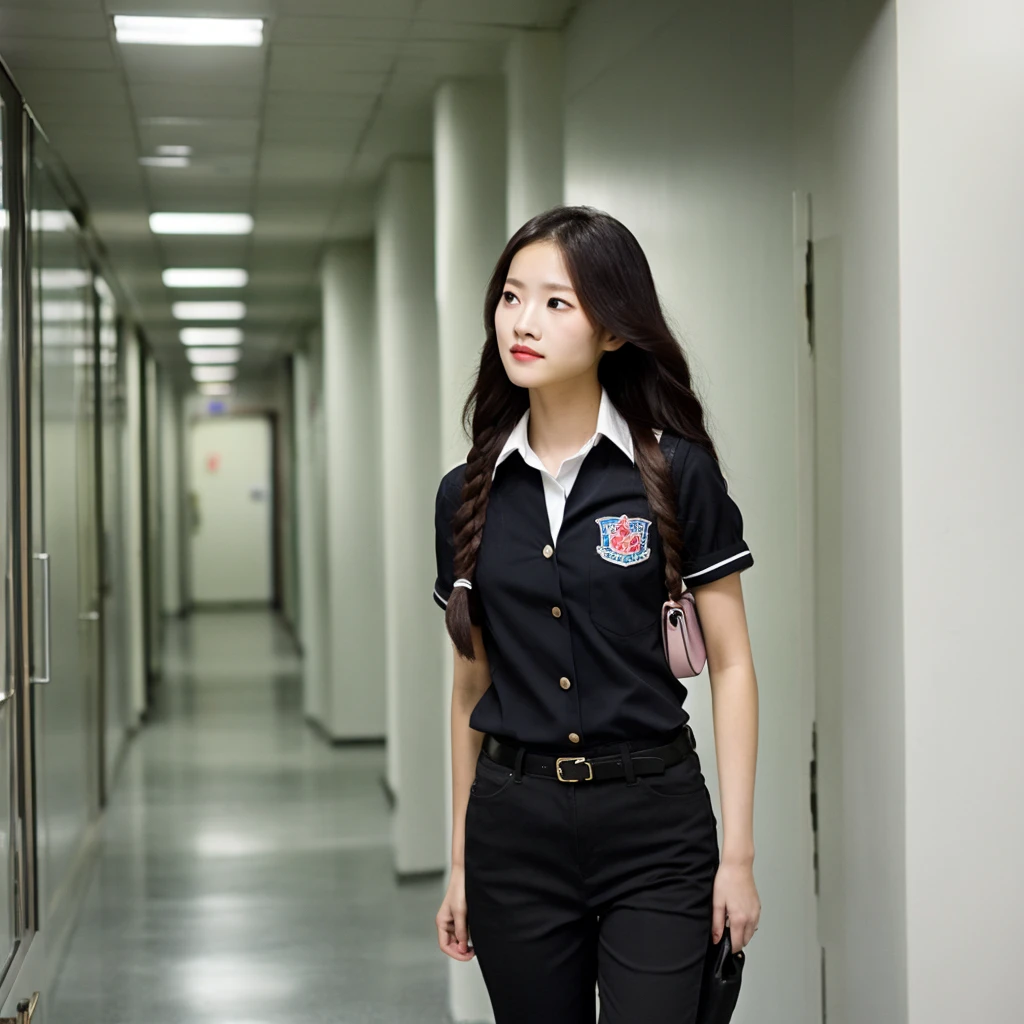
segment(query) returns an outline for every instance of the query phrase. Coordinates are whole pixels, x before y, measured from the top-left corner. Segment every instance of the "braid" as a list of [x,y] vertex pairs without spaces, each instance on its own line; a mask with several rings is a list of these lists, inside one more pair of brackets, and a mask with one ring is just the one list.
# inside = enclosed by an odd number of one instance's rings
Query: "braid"
[[[468,453],[461,498],[462,503],[452,518],[454,549],[454,570],[456,578],[473,580],[485,521],[495,462],[509,432],[494,426],[486,426],[475,435],[473,445]],[[474,655],[471,626],[478,623],[479,600],[467,588],[459,586],[454,589],[448,601],[445,618],[447,630],[456,648],[463,657],[473,661]]]
[[651,430],[645,427],[637,428],[631,426],[636,462],[656,524],[665,557],[665,583],[669,598],[678,601],[682,592],[682,536],[677,517],[677,504],[671,477],[671,469]]

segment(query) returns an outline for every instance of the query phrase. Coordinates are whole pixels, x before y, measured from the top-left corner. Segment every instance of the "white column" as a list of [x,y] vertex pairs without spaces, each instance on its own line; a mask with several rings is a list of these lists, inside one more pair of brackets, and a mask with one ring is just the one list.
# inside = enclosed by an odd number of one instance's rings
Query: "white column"
[[144,535],[141,498],[142,448],[140,345],[134,326],[126,326],[124,339],[125,362],[124,374],[126,401],[123,460],[124,472],[122,478],[124,518],[127,542],[127,597],[129,637],[128,654],[132,724],[137,723],[146,707],[146,680],[143,638],[144,634],[143,597],[145,583],[142,570]]
[[379,338],[383,548],[386,610],[388,779],[396,798],[393,826],[394,862],[399,875],[443,869],[447,842],[444,829],[445,747],[440,722],[445,694],[440,683],[442,652],[438,631],[441,614],[431,598],[435,574],[433,535],[434,498],[440,474],[436,308],[434,298],[434,256],[433,175],[430,160],[400,159],[388,164],[378,202],[376,220],[377,321]]
[[305,716],[319,722],[323,721],[323,688],[325,676],[323,669],[322,633],[319,627],[321,598],[319,586],[321,553],[316,542],[316,493],[314,487],[314,462],[311,420],[310,360],[307,351],[295,352],[293,366],[296,496],[296,514],[298,518],[299,599],[298,632],[303,651],[303,712]]
[[[469,445],[461,427],[461,413],[484,338],[482,319],[485,286],[506,240],[505,141],[505,105],[503,84],[499,79],[449,81],[441,85],[435,97],[434,115],[436,290],[440,360],[440,431],[443,471],[465,460]],[[490,1007],[476,961],[467,965],[450,961],[450,1008],[454,1021],[492,1020]],[[444,711],[438,723],[445,736],[445,751],[450,749],[448,710],[453,667],[450,642],[439,624],[445,652],[443,674]],[[450,759],[448,763],[445,791],[450,828]]]
[[521,30],[513,37],[505,57],[508,127],[507,138],[507,233],[509,237],[533,216],[561,203],[563,195],[563,87],[562,38],[561,32]]
[[373,246],[366,242],[345,242],[329,249],[322,267],[323,331],[323,390],[325,429],[327,617],[324,672],[327,688],[324,727],[335,740],[385,736],[383,591],[381,559],[378,423],[373,304]]
[[[1024,711],[1020,647],[1024,551],[1018,539],[1024,495],[1021,449],[1024,427],[1021,281],[1024,277],[1024,133],[1023,7],[1012,0],[899,0],[895,6],[898,65],[899,285],[900,365],[889,386],[900,389],[901,434],[891,437],[901,465],[902,551],[896,551],[902,572],[905,688],[900,709],[905,718],[905,850],[893,845],[890,856],[905,855],[907,1020],[912,1024],[1021,1019],[1019,968],[1020,918],[1024,911],[1021,727]],[[901,726],[900,720],[876,725],[885,732]]]
[[159,391],[161,424],[160,435],[161,452],[162,496],[160,511],[162,516],[161,539],[163,546],[163,582],[162,611],[164,615],[174,616],[180,613],[182,606],[181,581],[180,512],[182,501],[180,485],[181,475],[180,455],[181,445],[181,398],[169,375],[161,375]]

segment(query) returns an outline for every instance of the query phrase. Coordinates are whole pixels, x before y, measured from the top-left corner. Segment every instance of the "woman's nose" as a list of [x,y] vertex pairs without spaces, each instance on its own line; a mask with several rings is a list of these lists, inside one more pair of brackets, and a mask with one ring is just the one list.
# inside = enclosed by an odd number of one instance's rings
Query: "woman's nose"
[[524,306],[519,317],[516,322],[515,329],[517,335],[523,337],[529,336],[535,339],[539,339],[539,330],[532,310]]

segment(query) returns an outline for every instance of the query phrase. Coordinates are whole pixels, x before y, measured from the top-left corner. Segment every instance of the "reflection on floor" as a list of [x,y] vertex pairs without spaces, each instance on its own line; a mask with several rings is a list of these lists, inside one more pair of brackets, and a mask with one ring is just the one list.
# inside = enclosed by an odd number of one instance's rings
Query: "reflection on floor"
[[331,748],[301,721],[299,661],[284,630],[265,612],[196,615],[188,624],[170,624],[168,654],[156,713],[131,746],[102,824],[102,852],[54,994],[50,1024],[358,1024],[440,1024],[446,1020],[446,960],[437,948],[433,919],[442,894],[440,881],[397,885],[393,879],[387,809],[380,782],[384,761],[383,747]]

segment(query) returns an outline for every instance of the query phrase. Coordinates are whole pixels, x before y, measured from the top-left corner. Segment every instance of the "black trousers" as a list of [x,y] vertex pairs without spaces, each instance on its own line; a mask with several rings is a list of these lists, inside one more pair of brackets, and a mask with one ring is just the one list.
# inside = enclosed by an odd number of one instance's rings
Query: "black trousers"
[[596,982],[600,996],[600,1024],[692,1024],[696,1013],[701,973],[711,931],[713,882],[720,858],[716,822],[696,752],[661,775],[595,782],[569,783],[518,774],[481,754],[466,812],[465,869],[468,927],[498,1024],[594,1024]]

